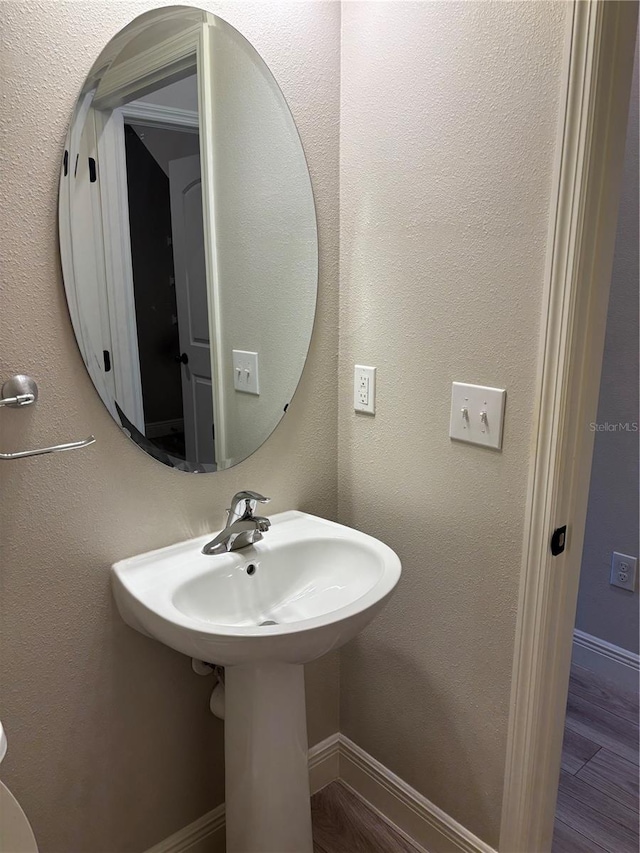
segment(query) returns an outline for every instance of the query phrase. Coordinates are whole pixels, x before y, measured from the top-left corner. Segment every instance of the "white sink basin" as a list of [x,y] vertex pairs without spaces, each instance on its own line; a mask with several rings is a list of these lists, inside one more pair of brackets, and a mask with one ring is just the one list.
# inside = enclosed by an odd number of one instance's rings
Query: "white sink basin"
[[207,556],[201,553],[212,534],[118,562],[112,569],[113,590],[122,617],[131,627],[189,656],[225,666],[225,796],[227,853],[313,853],[309,799],[304,664],[342,645],[357,634],[386,603],[401,575],[400,561],[392,550],[377,540],[353,529],[294,510],[270,517],[271,526],[260,542],[234,552]]
[[400,576],[400,561],[393,551],[378,540],[344,526],[294,510],[271,517],[272,527],[256,545],[222,555],[205,556],[200,552],[212,534],[118,562],[113,567],[113,590],[122,617],[132,627],[189,656],[226,666],[267,660],[294,663],[308,662],[351,640],[385,604]]

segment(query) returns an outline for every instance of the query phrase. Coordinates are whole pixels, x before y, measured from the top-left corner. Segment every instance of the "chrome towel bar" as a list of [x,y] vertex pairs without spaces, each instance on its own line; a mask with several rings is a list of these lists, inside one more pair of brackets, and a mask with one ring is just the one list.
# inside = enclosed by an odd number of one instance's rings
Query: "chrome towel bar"
[[0,408],[5,406],[15,408],[27,405],[34,403],[36,399],[34,395],[29,393],[30,394],[21,394],[11,397],[4,397],[0,399]]
[[0,460],[9,460],[59,452],[83,448],[95,443],[96,438],[92,435],[85,439],[78,441],[32,450],[9,453],[0,453]]
[[[36,382],[31,378],[25,375],[16,375],[5,382],[2,387],[0,399],[0,407],[20,408],[35,403],[38,398],[38,390]],[[89,435],[86,439],[37,449],[10,453],[0,453],[0,460],[11,460],[84,448],[96,442],[95,436]]]

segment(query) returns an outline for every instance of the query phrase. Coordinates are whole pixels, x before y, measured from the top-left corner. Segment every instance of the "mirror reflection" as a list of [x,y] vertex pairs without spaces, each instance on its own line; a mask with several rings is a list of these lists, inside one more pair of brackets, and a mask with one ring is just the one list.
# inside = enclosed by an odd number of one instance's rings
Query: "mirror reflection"
[[280,89],[259,55],[237,31],[209,12],[175,7],[145,14],[116,36],[95,63],[78,101],[65,148],[60,194],[60,236],[64,278],[71,317],[85,365],[105,405],[123,430],[144,450],[165,464],[181,470],[204,472],[225,469],[247,457],[263,443],[285,413],[302,372],[312,330],[317,290],[317,234],[310,180],[297,130]]

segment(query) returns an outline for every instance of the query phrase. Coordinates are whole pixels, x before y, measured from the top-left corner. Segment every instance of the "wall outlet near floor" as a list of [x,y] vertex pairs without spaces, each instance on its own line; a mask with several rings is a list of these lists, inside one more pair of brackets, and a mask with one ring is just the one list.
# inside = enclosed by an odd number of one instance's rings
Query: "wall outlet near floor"
[[376,368],[367,366],[355,365],[354,374],[354,410],[371,414],[375,414],[375,390]]
[[610,584],[632,592],[635,591],[637,568],[637,558],[614,551],[611,565]]

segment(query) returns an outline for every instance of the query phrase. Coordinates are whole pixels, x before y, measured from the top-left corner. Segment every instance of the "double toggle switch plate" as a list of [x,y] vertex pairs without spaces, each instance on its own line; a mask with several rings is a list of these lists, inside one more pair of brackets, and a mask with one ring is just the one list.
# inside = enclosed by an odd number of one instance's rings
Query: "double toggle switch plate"
[[259,395],[258,352],[232,350],[232,363],[234,375],[234,390],[255,395]]
[[450,438],[457,440],[501,450],[506,393],[503,389],[453,382],[452,389],[450,427]]

